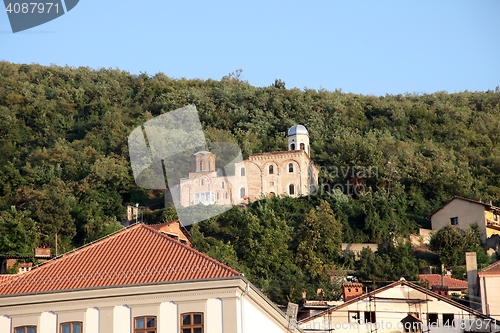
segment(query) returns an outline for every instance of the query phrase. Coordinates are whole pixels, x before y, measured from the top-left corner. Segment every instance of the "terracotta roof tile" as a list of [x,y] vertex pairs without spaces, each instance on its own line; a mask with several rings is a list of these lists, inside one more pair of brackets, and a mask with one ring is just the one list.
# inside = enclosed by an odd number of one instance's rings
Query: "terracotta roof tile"
[[9,280],[17,276],[14,274],[1,274],[0,277],[0,284]]
[[[444,285],[451,289],[467,289],[468,287],[468,282],[450,277],[445,275],[444,278]],[[429,286],[442,285],[442,276],[439,274],[420,274],[419,276],[421,280],[429,282]]]
[[488,266],[482,270],[478,273],[480,276],[485,275],[500,275],[500,261],[496,261],[496,262]]
[[23,274],[17,275],[7,281],[0,282],[0,295],[57,291],[150,283],[221,278],[240,276],[239,272],[198,251],[143,224],[136,224],[103,239],[53,259]]

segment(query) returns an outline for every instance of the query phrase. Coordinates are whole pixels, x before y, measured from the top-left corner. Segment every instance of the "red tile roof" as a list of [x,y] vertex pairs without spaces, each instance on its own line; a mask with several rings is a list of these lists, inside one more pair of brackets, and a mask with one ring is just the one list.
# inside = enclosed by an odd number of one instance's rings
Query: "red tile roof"
[[[444,285],[448,287],[450,289],[467,289],[468,287],[468,282],[463,280],[456,279],[446,275],[444,277]],[[429,287],[431,287],[435,285],[442,285],[442,276],[439,274],[420,274],[419,276],[421,281],[428,281],[429,283]]]
[[0,295],[45,292],[149,283],[223,278],[241,276],[239,272],[202,253],[143,224],[139,223],[122,230],[103,239],[58,257],[0,284]]
[[13,274],[1,274],[0,277],[0,284],[11,279],[17,275]]
[[478,273],[479,276],[490,275],[500,275],[500,261],[496,261],[496,262],[488,266],[479,272]]

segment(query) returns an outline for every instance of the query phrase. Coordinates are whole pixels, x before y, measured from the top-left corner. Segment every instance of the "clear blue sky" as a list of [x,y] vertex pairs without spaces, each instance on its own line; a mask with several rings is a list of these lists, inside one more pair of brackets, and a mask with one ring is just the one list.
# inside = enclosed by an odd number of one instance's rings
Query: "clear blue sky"
[[219,79],[238,69],[243,69],[242,79],[256,86],[269,86],[277,78],[286,82],[287,88],[340,89],[345,92],[379,95],[405,93],[431,93],[437,91],[484,91],[500,85],[500,1],[410,1],[406,0],[388,1],[259,1],[178,0],[174,1],[113,1],[81,0],[75,8],[60,18],[26,31],[12,34],[6,12],[0,12],[0,59],[16,63],[36,63],[47,65],[87,66],[93,68],[117,68],[136,74],[146,72],[151,75],[161,72],[173,78]]

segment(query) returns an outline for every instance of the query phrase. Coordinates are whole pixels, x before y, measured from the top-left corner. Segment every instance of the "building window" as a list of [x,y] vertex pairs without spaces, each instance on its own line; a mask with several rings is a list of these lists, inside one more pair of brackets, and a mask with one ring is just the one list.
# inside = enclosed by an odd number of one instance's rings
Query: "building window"
[[36,333],[36,326],[20,326],[22,327],[18,327],[14,328],[14,333]]
[[458,225],[458,217],[454,217],[450,218],[450,221],[451,225]]
[[438,314],[436,313],[429,313],[428,316],[428,325],[432,327],[438,327]]
[[181,333],[203,333],[203,313],[183,313],[185,314],[181,314]]
[[291,144],[291,150],[295,150],[295,144]]
[[245,168],[243,168],[245,167],[241,168],[240,174],[242,177],[246,175]]
[[204,180],[202,178],[201,180],[201,184],[203,187],[204,183]]
[[290,173],[292,173],[294,168],[293,167],[293,163],[289,163],[288,169]]
[[246,191],[244,187],[243,186],[240,190],[240,197],[241,199],[245,198],[246,194]]
[[219,192],[217,192],[216,195],[216,199],[219,200]]
[[360,312],[358,311],[348,311],[348,322],[351,323],[360,323]]
[[443,326],[448,327],[450,327],[455,326],[454,319],[454,315],[453,313],[449,314],[443,313]]
[[195,195],[194,204],[198,204],[200,203],[205,205],[214,204],[215,202],[215,193],[211,192],[201,192],[199,193],[195,193]]
[[225,198],[228,199],[228,192],[225,193]]
[[134,320],[134,333],[156,333],[157,324],[156,321],[156,316],[143,316],[139,317],[135,317]]
[[273,174],[274,173],[274,169],[273,165],[270,165],[269,168],[269,174]]
[[295,189],[294,184],[290,184],[289,187],[289,195],[294,195],[295,193]]
[[367,323],[376,323],[376,319],[375,312],[373,311],[365,311],[364,314],[364,322]]
[[270,182],[270,185],[271,187],[274,186],[274,182]]
[[225,185],[224,180],[221,185],[221,188],[224,189]]
[[305,144],[304,143],[300,143],[300,150],[305,150]]
[[60,328],[60,333],[82,333],[83,331],[82,326],[82,322],[69,322],[65,323],[61,323]]
[[202,171],[203,170],[202,166],[202,162],[200,160],[199,166],[199,170]]

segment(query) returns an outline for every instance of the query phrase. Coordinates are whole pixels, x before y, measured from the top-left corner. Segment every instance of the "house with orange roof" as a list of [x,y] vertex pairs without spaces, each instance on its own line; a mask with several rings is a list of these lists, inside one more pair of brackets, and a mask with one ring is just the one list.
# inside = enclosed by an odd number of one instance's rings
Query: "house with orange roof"
[[498,261],[478,272],[479,290],[483,312],[499,320],[500,320],[500,261]]
[[213,333],[232,332],[239,333],[262,332],[301,332],[292,327],[283,312],[244,277],[241,273],[152,227],[139,223],[83,247],[62,255],[36,267],[23,274],[15,275],[0,282],[0,333],[126,333]]
[[342,305],[330,308],[308,318],[299,321],[298,325],[306,332],[324,333],[337,331],[348,333],[370,332],[377,333],[453,333],[476,332],[500,332],[500,325],[495,319],[420,286],[402,279],[370,292],[364,294],[362,288],[358,288],[356,296],[352,293]]
[[428,288],[437,293],[444,296],[451,297],[455,293],[461,296],[465,295],[468,291],[468,282],[463,280],[456,279],[448,275],[434,274],[420,274],[419,276],[420,280],[426,284]]
[[482,240],[485,244],[486,239],[494,235],[500,235],[500,208],[492,205],[491,201],[484,202],[456,196],[447,203],[431,213],[427,218],[431,220],[432,230],[439,230],[447,225],[453,225],[460,229],[464,230],[474,224],[478,225],[482,235]]
[[188,245],[192,245],[189,239],[186,234],[182,231],[182,226],[179,220],[175,220],[171,221],[157,224],[152,224],[149,226],[175,239],[180,241],[180,242]]

